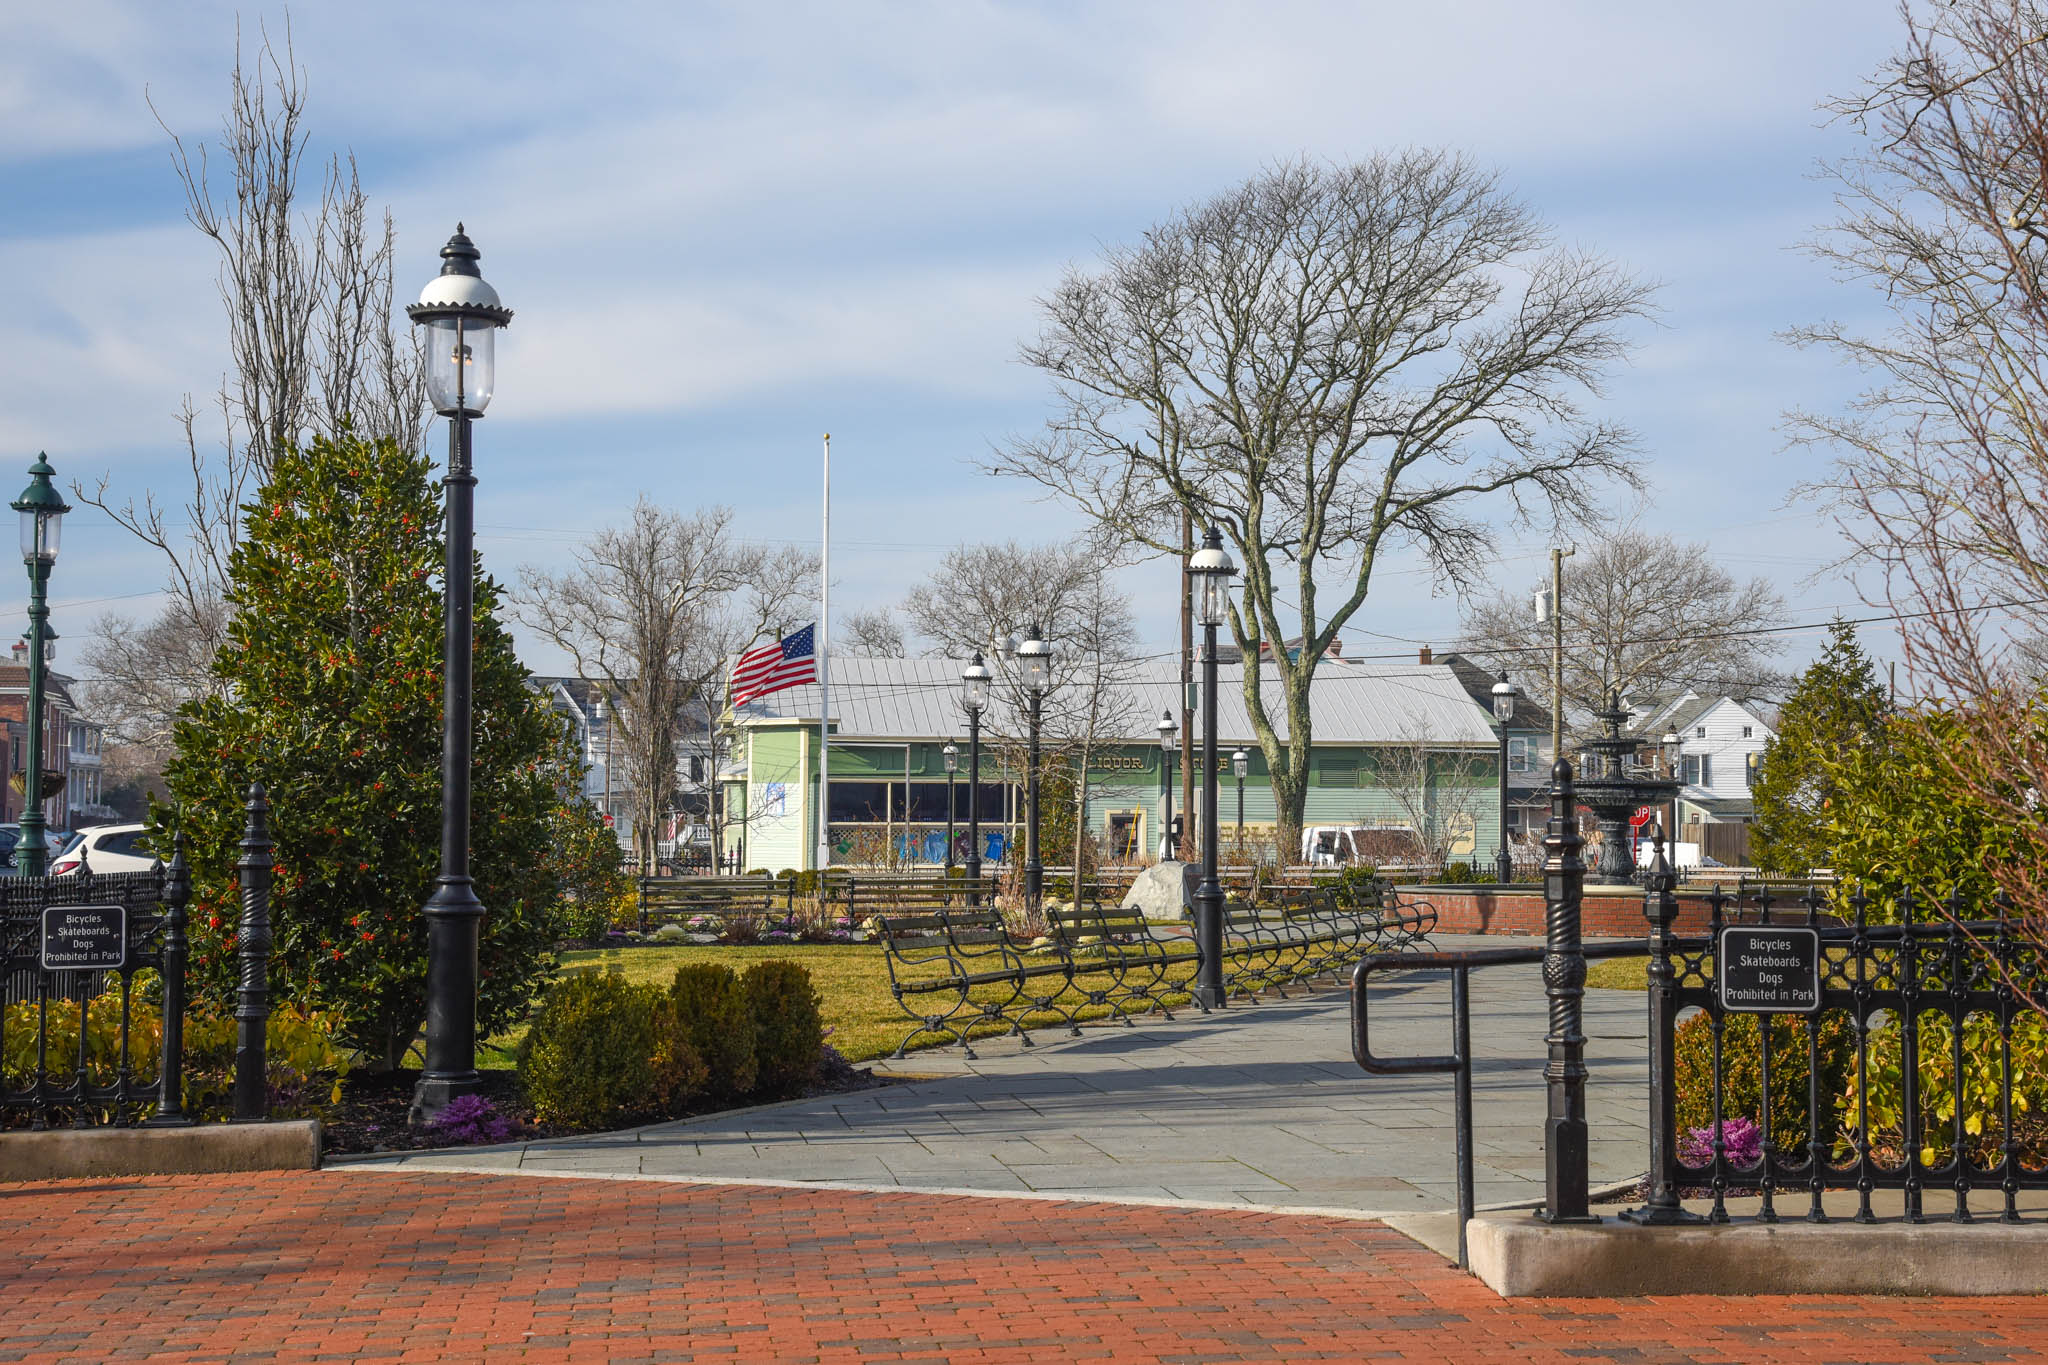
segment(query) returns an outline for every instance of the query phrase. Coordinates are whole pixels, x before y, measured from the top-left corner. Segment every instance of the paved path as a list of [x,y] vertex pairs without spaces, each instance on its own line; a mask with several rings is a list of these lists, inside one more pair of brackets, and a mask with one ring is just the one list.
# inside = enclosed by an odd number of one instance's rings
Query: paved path
[[1503,1301],[1429,1251],[1379,1224],[1299,1216],[917,1195],[424,1174],[319,1172],[15,1185],[0,1192],[10,1251],[0,1263],[0,1361],[216,1361],[825,1362],[1340,1361],[1737,1363],[2039,1360],[2048,1336],[2048,1299],[1716,1299]]
[[[1258,1207],[1408,1213],[1455,1205],[1450,1078],[1366,1076],[1350,1058],[1348,993],[1326,991],[1232,1008],[1219,1017],[1179,1011],[1177,1020],[1088,1029],[1079,1040],[1044,1031],[1036,1048],[1001,1039],[977,1045],[981,1061],[965,1062],[956,1050],[914,1054],[898,1067],[915,1072],[954,1071],[937,1079],[616,1134],[376,1160],[415,1169],[516,1169],[542,1173],[784,1180],[931,1191],[1028,1192],[1088,1198],[1185,1201]],[[1541,1198],[1544,1004],[1537,967],[1489,969],[1474,976],[1476,1179],[1481,1205]],[[1586,997],[1594,1185],[1637,1177],[1645,1167],[1643,995],[1595,990]],[[1449,1046],[1447,977],[1417,974],[1374,987],[1374,1048],[1383,1055],[1445,1052]],[[1442,947],[1502,940],[1439,938]]]

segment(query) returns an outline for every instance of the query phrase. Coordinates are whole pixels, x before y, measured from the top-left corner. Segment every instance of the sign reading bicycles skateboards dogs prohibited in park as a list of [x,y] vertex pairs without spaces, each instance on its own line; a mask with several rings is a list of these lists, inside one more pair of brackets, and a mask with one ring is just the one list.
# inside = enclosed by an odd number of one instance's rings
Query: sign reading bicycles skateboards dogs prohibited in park
[[1716,974],[1722,1009],[1731,1012],[1785,1013],[1812,1013],[1821,1007],[1819,930],[1808,926],[1727,926],[1722,929],[1717,949]]
[[43,911],[42,967],[46,970],[59,971],[120,969],[127,965],[126,907],[109,905],[105,906],[52,906]]

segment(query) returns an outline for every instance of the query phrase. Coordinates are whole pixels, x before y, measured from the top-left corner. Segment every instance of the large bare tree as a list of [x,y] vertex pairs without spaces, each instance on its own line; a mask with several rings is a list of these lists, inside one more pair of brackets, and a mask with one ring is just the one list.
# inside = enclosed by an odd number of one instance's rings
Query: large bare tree
[[[1309,779],[1310,687],[1329,645],[1366,602],[1381,556],[1401,546],[1420,551],[1450,585],[1464,585],[1503,527],[1529,519],[1580,521],[1636,478],[1630,434],[1584,408],[1626,349],[1625,326],[1648,310],[1649,287],[1585,252],[1553,248],[1546,227],[1489,172],[1452,153],[1423,150],[1338,166],[1306,161],[1278,166],[1155,226],[1137,246],[1110,248],[1095,268],[1072,270],[1044,303],[1045,328],[1023,357],[1052,380],[1057,406],[1044,434],[1001,448],[989,463],[1079,507],[1117,541],[1178,555],[1183,510],[1227,535],[1244,572],[1231,632],[1249,660],[1271,645],[1270,669],[1245,669],[1244,696],[1273,780],[1285,847],[1297,841]],[[1282,711],[1294,742],[1284,745],[1271,719]]]
[[1835,168],[1845,215],[1815,242],[1816,253],[1844,276],[1873,285],[1890,311],[1890,327],[1867,332],[1827,323],[1800,330],[1795,340],[1831,350],[1871,375],[1872,385],[1846,412],[1796,414],[1797,435],[1835,453],[1832,474],[1812,491],[1830,499],[1862,565],[1875,567],[1878,593],[1898,612],[1903,646],[1923,688],[1960,708],[1964,743],[1947,747],[1945,757],[1975,797],[2020,834],[2020,853],[1993,872],[2038,934],[2048,936],[2048,832],[2040,816],[2039,793],[2048,790],[2048,735],[2036,642],[2048,631],[2048,198],[2048,11],[2033,0],[1957,0],[1939,7],[1900,6],[1905,42],[1862,90],[1832,108],[1864,136],[1864,151]]
[[267,475],[274,453],[316,432],[353,431],[417,450],[429,416],[418,344],[393,318],[393,219],[373,214],[352,156],[336,156],[324,164],[314,198],[305,187],[308,89],[287,30],[280,45],[266,34],[246,68],[238,37],[221,140],[190,145],[172,129],[173,167],[185,192],[187,218],[219,251],[218,289],[228,327],[229,365],[204,419],[188,394],[178,418],[189,471],[175,503],[117,492],[108,476],[75,491],[164,558],[167,601],[152,622],[104,617],[82,658],[105,681],[92,687],[92,701],[122,739],[164,750],[179,704],[212,686],[209,664],[228,623],[222,592],[228,560],[239,538],[243,503]]
[[713,507],[688,516],[652,504],[642,497],[623,524],[599,531],[577,553],[573,567],[559,574],[525,567],[512,609],[520,623],[570,656],[578,672],[608,699],[610,721],[620,735],[612,750],[633,800],[635,853],[642,870],[652,872],[662,813],[676,789],[679,750],[693,716],[707,724],[721,707],[727,657],[765,631],[785,632],[809,606],[818,563],[814,556],[745,543],[732,534],[730,509]]
[[[1564,562],[1563,602],[1565,719],[1577,730],[1610,692],[1641,699],[1690,688],[1704,695],[1781,696],[1789,682],[1773,662],[1783,649],[1782,636],[1764,633],[1789,621],[1782,596],[1762,577],[1740,582],[1713,562],[1710,548],[1625,524],[1582,546]],[[1547,676],[1553,626],[1536,622],[1532,598],[1545,584],[1532,581],[1470,602],[1463,618],[1463,647],[1489,664],[1532,681]]]

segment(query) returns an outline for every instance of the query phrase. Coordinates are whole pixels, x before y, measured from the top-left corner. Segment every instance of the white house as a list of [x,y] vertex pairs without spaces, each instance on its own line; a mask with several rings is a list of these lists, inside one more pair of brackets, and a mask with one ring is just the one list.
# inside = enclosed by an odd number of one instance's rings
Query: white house
[[1663,703],[1632,707],[1634,730],[1652,742],[1671,730],[1679,736],[1678,773],[1684,783],[1678,795],[1678,824],[1748,823],[1753,813],[1751,791],[1762,750],[1775,733],[1771,723],[1775,710],[1754,699],[1739,699],[1726,696],[1707,698],[1689,690]]

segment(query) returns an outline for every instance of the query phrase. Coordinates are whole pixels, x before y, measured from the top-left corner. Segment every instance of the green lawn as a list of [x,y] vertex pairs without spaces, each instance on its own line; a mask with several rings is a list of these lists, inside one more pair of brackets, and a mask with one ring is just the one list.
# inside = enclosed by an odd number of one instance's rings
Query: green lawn
[[[755,962],[773,959],[796,961],[807,969],[822,998],[823,1021],[831,1031],[828,1041],[853,1063],[890,1055],[914,1023],[893,998],[881,947],[869,944],[839,945],[786,944],[739,946],[705,945],[576,951],[562,953],[563,972],[597,968],[622,972],[629,981],[668,983],[679,965],[694,962],[723,962],[739,973]],[[510,1068],[523,1024],[480,1047],[479,1065],[488,1068]],[[1111,1007],[1079,1004],[1087,987],[1107,988],[1108,977],[1077,976],[1079,990],[1063,995],[1058,1002],[1084,1020],[1109,1016]],[[946,1036],[925,1034],[911,1040],[912,1049],[938,1046],[951,1041]],[[1026,1017],[1026,1027],[1045,1027],[1060,1021],[1061,1016],[1047,1013]],[[971,1036],[982,1037],[1007,1032],[1007,1026],[986,1023],[970,1030]],[[1193,977],[1192,943],[1186,967],[1173,967],[1170,978],[1179,982]],[[931,997],[937,1013],[952,996],[942,992]],[[1186,1002],[1184,993],[1166,997],[1174,1007]]]
[[1590,988],[1632,990],[1647,990],[1647,969],[1649,960],[1646,956],[1614,958],[1588,963],[1586,985]]

